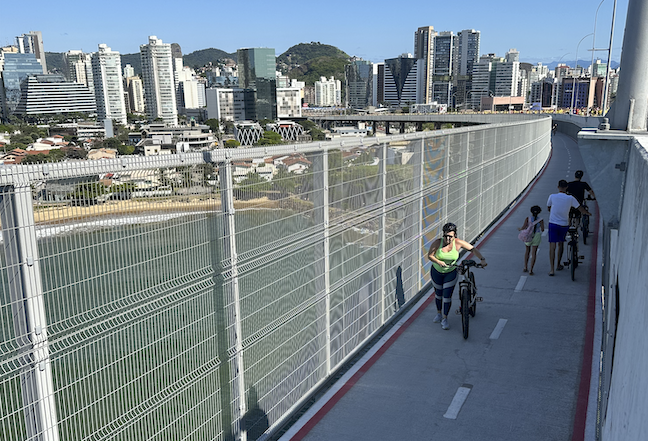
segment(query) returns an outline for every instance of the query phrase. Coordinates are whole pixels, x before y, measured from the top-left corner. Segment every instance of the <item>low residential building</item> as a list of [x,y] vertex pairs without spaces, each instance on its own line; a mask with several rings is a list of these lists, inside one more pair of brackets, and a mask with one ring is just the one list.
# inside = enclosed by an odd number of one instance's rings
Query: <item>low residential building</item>
[[118,152],[116,149],[100,148],[98,149],[93,149],[88,152],[87,159],[89,160],[112,159],[116,159]]

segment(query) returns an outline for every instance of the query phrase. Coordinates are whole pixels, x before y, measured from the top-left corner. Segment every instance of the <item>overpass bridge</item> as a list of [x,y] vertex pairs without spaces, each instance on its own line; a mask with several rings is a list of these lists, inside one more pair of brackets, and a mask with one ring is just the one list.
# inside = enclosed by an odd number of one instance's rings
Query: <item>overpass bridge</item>
[[537,118],[537,115],[529,114],[458,114],[377,114],[355,115],[311,115],[308,119],[312,120],[325,129],[346,125],[357,126],[361,123],[372,126],[372,134],[376,134],[378,125],[382,127],[387,135],[391,134],[393,129],[402,134],[413,130],[422,131],[424,125],[434,124],[435,130],[439,130],[443,127],[449,125],[453,128],[474,126],[475,125],[499,123]]

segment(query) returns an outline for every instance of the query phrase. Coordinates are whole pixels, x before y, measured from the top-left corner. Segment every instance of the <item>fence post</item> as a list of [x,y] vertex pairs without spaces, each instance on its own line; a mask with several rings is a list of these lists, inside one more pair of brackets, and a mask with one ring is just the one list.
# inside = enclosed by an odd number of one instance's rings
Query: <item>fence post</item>
[[7,276],[12,307],[12,313],[17,343],[23,347],[20,349],[22,366],[21,378],[23,409],[28,439],[42,441],[58,441],[59,437],[52,371],[50,360],[44,299],[33,211],[31,186],[27,183],[2,188],[0,195],[0,216],[7,267]]
[[324,283],[322,288],[324,293],[325,305],[326,346],[325,350],[326,358],[326,367],[327,377],[331,372],[331,327],[330,304],[330,270],[329,229],[330,225],[329,218],[329,184],[328,151],[320,151],[315,154],[313,158],[313,183],[315,223],[320,225],[323,231],[323,235],[320,254],[318,258],[322,259],[323,265],[319,266],[323,271],[322,275]]
[[244,375],[243,350],[242,343],[243,338],[242,333],[239,284],[236,239],[236,233],[232,169],[231,159],[227,158],[220,168],[221,194],[221,205],[225,218],[225,233],[224,237],[225,247],[225,261],[229,263],[231,273],[230,280],[226,284],[230,299],[233,303],[234,311],[233,321],[234,329],[234,341],[235,353],[233,362],[235,366],[233,370],[235,377],[232,385],[234,398],[239,403],[234,407],[237,411],[233,416],[236,422],[235,437],[241,441],[247,441],[247,435],[244,429],[242,430],[242,419],[246,412],[245,386]]
[[380,284],[380,297],[381,307],[380,311],[381,317],[381,325],[385,323],[386,319],[385,312],[385,305],[387,292],[386,285],[387,278],[386,275],[386,225],[387,181],[387,146],[383,142],[378,149],[378,154],[380,155],[379,166],[379,185],[381,189],[381,211],[379,227],[379,240],[380,268],[379,282]]
[[[425,239],[423,234],[424,226],[423,218],[424,212],[424,192],[425,152],[425,144],[426,138],[419,140],[420,144],[418,151],[418,161],[414,161],[418,169],[414,172],[415,179],[417,180],[416,185],[418,186],[419,200],[417,206],[418,210],[417,217],[418,224],[417,233],[418,241],[417,241],[419,249],[413,251],[420,256],[417,263],[417,269],[415,273],[417,276],[417,285],[415,285],[415,292],[422,290],[424,277],[423,270],[424,266],[427,262],[426,258]],[[416,160],[416,154],[414,158]]]

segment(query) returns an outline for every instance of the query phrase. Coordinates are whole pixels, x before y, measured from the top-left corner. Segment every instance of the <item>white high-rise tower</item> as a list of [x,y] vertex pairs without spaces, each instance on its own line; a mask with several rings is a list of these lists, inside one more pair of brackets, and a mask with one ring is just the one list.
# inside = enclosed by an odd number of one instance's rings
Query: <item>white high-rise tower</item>
[[92,54],[92,73],[94,84],[95,96],[97,107],[97,116],[100,121],[108,118],[125,125],[127,123],[127,119],[121,70],[121,58],[119,52],[113,51],[105,44],[99,44],[97,53]]
[[149,36],[149,43],[140,46],[140,51],[142,67],[142,76],[144,87],[146,102],[146,112],[148,117],[152,120],[160,117],[165,124],[174,126],[178,124],[178,117],[176,103],[176,94],[174,76],[172,65],[172,53],[170,44],[165,44],[155,36]]

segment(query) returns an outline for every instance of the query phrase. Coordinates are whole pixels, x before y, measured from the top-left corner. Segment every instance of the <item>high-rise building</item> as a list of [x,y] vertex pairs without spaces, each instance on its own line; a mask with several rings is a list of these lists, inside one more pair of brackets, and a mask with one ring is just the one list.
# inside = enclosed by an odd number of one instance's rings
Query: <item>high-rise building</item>
[[145,113],[145,108],[144,93],[142,80],[136,76],[132,76],[125,79],[129,102],[130,111],[134,113]]
[[146,112],[151,121],[160,117],[165,124],[175,126],[178,122],[176,102],[176,94],[173,70],[172,66],[171,45],[165,44],[155,36],[149,36],[149,43],[140,46],[140,53],[142,65],[142,77],[144,85],[146,105]]
[[65,65],[65,76],[68,81],[83,84],[87,87],[94,96],[94,83],[91,60],[92,56],[91,54],[86,54],[79,50],[72,50],[64,53]]
[[110,119],[117,122],[126,125],[127,119],[121,70],[121,57],[119,52],[113,51],[105,44],[99,44],[97,52],[92,54],[92,70],[98,119],[102,121],[106,119]]
[[328,79],[324,77],[320,77],[320,81],[315,81],[315,106],[328,107],[341,105],[341,84],[340,80],[335,80],[333,76]]
[[61,75],[29,75],[21,84],[21,97],[14,113],[27,115],[40,114],[81,113],[92,113],[96,112],[95,98],[86,85],[75,82],[69,82]]
[[434,62],[433,58],[434,48],[434,38],[438,33],[434,30],[433,26],[428,26],[424,27],[419,27],[415,34],[414,54],[415,58],[420,59],[419,63],[422,64],[422,75],[420,88],[422,92],[421,103],[429,103],[433,101],[432,96],[432,83]]
[[349,64],[345,66],[346,86],[346,93],[347,107],[362,109],[367,107],[373,105],[373,67],[371,62],[358,58],[353,58]]
[[272,48],[244,48],[237,51],[239,79],[239,88],[254,90],[256,97],[254,104],[254,113],[247,115],[248,119],[253,119],[258,121],[264,119],[273,120],[277,120],[276,74],[276,63],[275,50]]
[[133,67],[129,64],[125,64],[127,65],[123,68],[123,77],[126,78],[130,78],[135,76],[135,72]]
[[254,91],[250,89],[230,88],[210,88],[206,90],[207,118],[212,119],[231,121],[243,121],[247,119],[246,108],[253,111],[254,103]]
[[472,87],[472,82],[474,65],[479,61],[480,43],[480,32],[473,29],[467,29],[459,32],[457,36],[457,44],[454,80],[454,85],[455,105],[458,107],[464,107],[468,98],[468,94]]
[[473,66],[473,72],[472,87],[469,101],[473,109],[480,109],[481,103],[481,98],[485,96],[495,96],[494,90],[495,86],[495,78],[492,74],[493,68],[493,64],[497,57],[493,53],[485,55],[482,55],[477,63]]
[[42,73],[47,74],[46,57],[43,44],[42,35],[41,31],[31,31],[27,34],[23,34],[16,38],[19,53],[26,54],[34,54],[35,56],[40,62],[42,66]]
[[455,53],[456,35],[452,32],[440,32],[434,38],[433,63],[433,73],[431,85],[432,89],[432,93],[431,100],[441,104],[451,104],[453,79],[452,77],[455,70],[454,63],[456,60]]
[[20,99],[21,93],[20,84],[30,75],[38,75],[43,73],[43,69],[41,64],[33,53],[18,53],[0,52],[0,110],[2,119],[7,120],[9,116],[14,112]]
[[497,60],[495,67],[495,96],[519,96],[520,69],[519,52],[515,49],[510,49],[503,60]]
[[384,69],[384,101],[393,106],[402,107],[417,103],[420,95],[418,86],[420,85],[419,78],[423,69],[422,64],[419,64],[419,59],[415,58],[410,54],[404,54],[399,57],[385,60]]

